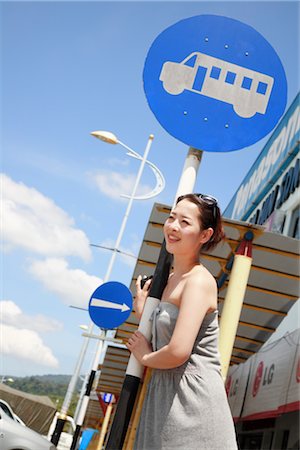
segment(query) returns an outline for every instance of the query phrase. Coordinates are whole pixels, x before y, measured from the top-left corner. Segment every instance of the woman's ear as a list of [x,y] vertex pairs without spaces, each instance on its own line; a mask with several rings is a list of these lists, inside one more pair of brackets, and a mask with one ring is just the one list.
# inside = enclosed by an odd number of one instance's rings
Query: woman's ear
[[206,229],[201,232],[201,236],[200,241],[202,245],[203,245],[208,242],[211,238],[214,232],[214,231],[211,227],[207,229]]

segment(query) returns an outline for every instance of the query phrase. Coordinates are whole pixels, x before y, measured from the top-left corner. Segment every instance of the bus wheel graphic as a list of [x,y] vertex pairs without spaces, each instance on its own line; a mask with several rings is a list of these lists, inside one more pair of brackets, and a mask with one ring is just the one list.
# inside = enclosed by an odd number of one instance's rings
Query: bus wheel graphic
[[168,83],[164,82],[163,83],[163,87],[166,92],[172,95],[177,95],[181,94],[184,90],[184,87],[181,85],[173,85],[175,84],[169,85]]
[[257,110],[256,109],[252,109],[250,110],[248,106],[248,108],[244,108],[243,105],[233,105],[233,108],[237,115],[238,115],[243,118],[250,118],[254,116],[257,112]]

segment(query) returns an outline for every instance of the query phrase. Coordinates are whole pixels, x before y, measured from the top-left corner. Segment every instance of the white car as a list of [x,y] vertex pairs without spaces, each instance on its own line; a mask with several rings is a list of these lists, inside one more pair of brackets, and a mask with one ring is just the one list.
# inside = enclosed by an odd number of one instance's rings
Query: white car
[[7,402],[1,399],[0,400],[0,408],[2,408],[7,415],[18,422],[24,426],[26,426],[25,424],[20,417],[16,415],[10,406]]
[[7,408],[6,402],[1,401],[0,406],[0,449],[3,450],[56,450],[56,447],[46,439],[39,434],[18,421],[10,407]]

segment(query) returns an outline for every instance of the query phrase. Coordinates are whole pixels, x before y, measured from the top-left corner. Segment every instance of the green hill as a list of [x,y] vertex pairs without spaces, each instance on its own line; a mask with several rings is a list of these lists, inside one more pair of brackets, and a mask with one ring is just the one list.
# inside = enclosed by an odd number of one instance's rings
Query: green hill
[[[39,375],[22,377],[18,377],[7,375],[5,377],[6,379],[10,377],[13,378],[14,382],[6,382],[7,385],[24,392],[39,395],[45,395],[49,397],[57,407],[58,411],[61,407],[72,375],[55,375],[49,374],[47,375]],[[68,414],[73,416],[74,414],[79,397],[80,390],[82,385],[82,380],[78,380],[76,390],[72,399]]]

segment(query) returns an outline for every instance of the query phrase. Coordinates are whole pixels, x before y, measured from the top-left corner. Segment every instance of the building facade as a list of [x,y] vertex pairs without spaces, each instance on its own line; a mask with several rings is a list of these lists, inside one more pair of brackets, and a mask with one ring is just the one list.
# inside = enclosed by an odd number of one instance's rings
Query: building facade
[[[265,344],[258,353],[250,358],[243,364],[231,366],[228,375],[226,385],[229,402],[235,422],[241,449],[299,449],[300,367],[299,344],[300,328],[275,341]],[[261,225],[269,231],[299,239],[299,217],[300,195],[299,189],[300,173],[300,107],[298,94],[266,144],[223,213],[225,217]]]
[[299,144],[300,136],[300,95],[298,94],[263,149],[236,192],[223,214],[227,218],[240,220],[262,225],[269,231],[277,232],[299,239],[299,207],[300,203],[299,190],[300,169],[299,160],[300,148]]

